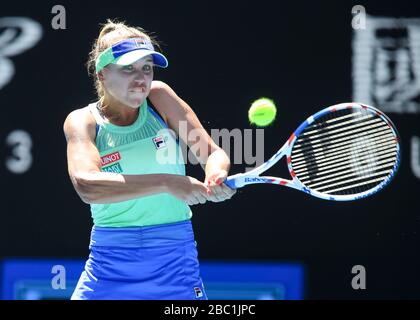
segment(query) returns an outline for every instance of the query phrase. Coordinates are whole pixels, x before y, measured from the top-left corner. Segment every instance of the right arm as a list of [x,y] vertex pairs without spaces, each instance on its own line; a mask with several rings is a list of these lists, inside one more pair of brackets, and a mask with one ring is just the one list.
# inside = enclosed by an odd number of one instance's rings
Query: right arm
[[100,156],[95,144],[96,124],[90,112],[84,109],[78,109],[69,114],[64,123],[63,129],[67,140],[67,152],[68,170],[70,178],[77,193],[85,203],[109,203],[118,202],[149,195],[166,192],[171,194],[191,205],[205,202],[208,189],[203,183],[191,177],[179,175],[164,174],[127,175],[100,171],[101,165]]

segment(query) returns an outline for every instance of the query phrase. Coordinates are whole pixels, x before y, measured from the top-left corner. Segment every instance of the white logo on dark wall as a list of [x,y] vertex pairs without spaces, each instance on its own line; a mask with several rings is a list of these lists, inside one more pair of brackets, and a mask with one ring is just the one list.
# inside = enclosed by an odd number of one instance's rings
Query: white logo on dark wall
[[367,103],[378,107],[385,112],[406,113],[420,113],[420,19],[377,18],[367,15],[366,20],[367,29],[361,30],[355,30],[353,41],[353,100]]
[[[366,29],[353,31],[353,56],[352,67],[353,89],[353,100],[375,106],[387,113],[396,113],[417,116],[420,112],[420,18],[399,18],[375,17],[366,15]],[[418,155],[419,137],[414,135],[410,138],[411,142],[410,163],[413,174],[420,180],[420,160]]]
[[11,57],[18,55],[30,49],[36,45],[42,37],[42,26],[37,22],[29,18],[23,17],[1,17],[0,20],[0,89],[10,82],[15,73],[15,69],[13,63],[10,58]]
[[[43,29],[39,23],[27,17],[0,17],[0,89],[4,88],[12,79],[15,73],[15,68],[11,58],[27,51],[36,46],[42,37]],[[24,130],[16,129],[8,134],[6,140],[6,144],[10,149],[11,154],[6,157],[5,164],[6,168],[11,172],[15,174],[23,174],[29,170],[33,161],[32,150],[32,139],[30,134]]]

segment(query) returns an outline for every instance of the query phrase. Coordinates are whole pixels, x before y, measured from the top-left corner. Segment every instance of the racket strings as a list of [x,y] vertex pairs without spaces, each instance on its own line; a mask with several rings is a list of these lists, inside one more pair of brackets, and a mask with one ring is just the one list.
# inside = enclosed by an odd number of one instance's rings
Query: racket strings
[[351,182],[357,181],[361,181],[377,176],[387,177],[395,164],[396,157],[389,158],[390,154],[388,154],[386,159],[377,162],[374,167],[371,166],[368,158],[358,164],[364,169],[355,170],[353,166],[349,165],[341,167],[335,167],[334,170],[326,170],[327,172],[323,172],[319,174],[310,174],[301,178],[298,173],[296,173],[301,181],[310,188],[316,189],[321,192],[331,192],[330,188],[345,184],[352,185]]
[[[298,144],[296,146],[296,152],[299,148],[308,147],[312,147],[313,149],[313,144],[316,144],[325,146],[326,141],[334,139],[334,140],[341,137],[350,139],[350,140],[354,139],[354,135],[366,132],[366,130],[371,130],[375,131],[387,129],[387,127],[383,123],[378,122],[374,123],[374,124],[351,130],[337,134],[328,136],[326,135],[319,139],[313,139],[310,137],[302,137]],[[309,146],[305,143],[310,140],[311,144]]]
[[[368,184],[373,181],[384,180],[391,172],[395,163],[395,157],[385,161],[381,161],[382,165],[376,165],[373,167],[367,162],[360,162],[360,165],[364,165],[367,167],[363,170],[356,170],[352,167],[350,172],[341,168],[340,167],[338,172],[325,176],[321,176],[321,179],[315,179],[310,175],[309,182],[305,181],[303,182],[311,188],[314,188],[320,192],[327,193],[348,189],[358,186]],[[375,179],[379,177],[379,180]]]
[[[354,165],[350,163],[345,164],[336,163],[332,165],[325,165],[318,169],[323,169],[315,174],[309,170],[296,170],[295,173],[298,174],[301,181],[305,179],[307,183],[312,183],[317,182],[321,180],[335,176],[339,174],[343,174],[347,173],[347,170],[351,170],[354,174]],[[392,166],[395,162],[395,154],[392,152],[387,152],[378,156],[376,165],[384,165],[386,164]],[[359,170],[361,173],[372,170],[369,166],[371,158],[367,157],[362,157],[358,159],[360,162],[360,166],[366,165],[366,167]]]
[[326,194],[354,194],[363,192],[374,187],[383,181],[390,175],[396,164],[398,157],[398,144],[395,134],[387,122],[375,113],[365,110],[359,110],[355,112],[350,108],[329,113],[317,120],[303,131],[294,144],[291,156],[291,163],[293,170],[300,181],[310,188]]
[[[343,162],[353,160],[355,152],[359,152],[360,151],[359,155],[358,160],[371,159],[371,156],[363,152],[364,150],[355,148],[348,151],[344,154],[338,154],[334,156],[327,158],[315,158],[309,159],[305,162],[300,164],[301,165],[294,166],[294,170],[296,173],[305,172],[309,172],[315,168],[322,169],[320,168],[326,167],[331,168],[335,166],[340,166]],[[395,150],[389,148],[391,144],[387,144],[379,147],[375,149],[376,155],[381,158],[385,155],[390,154],[394,154]]]
[[[303,136],[311,136],[312,139],[325,135],[329,134],[343,131],[347,130],[351,128],[356,128],[361,126],[365,126],[367,124],[372,124],[376,123],[381,122],[381,119],[375,119],[373,115],[366,115],[356,118],[343,122],[333,125],[328,126],[327,130],[317,129],[302,133]],[[332,130],[330,130],[334,128],[338,128],[339,129]],[[327,131],[329,132],[324,132]]]
[[303,155],[294,159],[294,168],[297,169],[300,167],[307,166],[308,163],[315,162],[321,163],[331,159],[340,158],[347,156],[352,152],[362,150],[367,147],[374,147],[375,151],[379,151],[383,149],[390,149],[388,148],[396,145],[394,139],[391,134],[384,136],[389,139],[373,139],[370,141],[362,143],[350,149],[348,145],[341,146],[332,148],[325,151],[318,151],[311,153],[311,156],[306,157]]
[[[384,165],[378,166],[378,165],[374,168],[367,162],[361,162],[360,165],[365,165],[367,169],[361,170],[353,170],[355,169],[350,167],[351,171],[340,168],[338,172],[325,176],[319,174],[309,176],[309,182],[304,180],[303,183],[307,184],[311,188],[316,188],[319,192],[330,193],[347,189],[353,189],[348,192],[355,192],[353,187],[370,184],[373,181],[381,181],[384,179],[390,174],[395,162],[395,157],[386,161],[380,161]],[[314,179],[313,176],[320,176],[322,179]],[[385,170],[378,170],[383,169]]]
[[[371,128],[367,130],[361,130],[360,135],[360,139],[365,135],[369,136],[370,138],[374,138],[383,135],[390,134],[388,128],[384,127],[379,128]],[[294,152],[300,151],[304,151],[308,149],[315,151],[321,150],[325,150],[326,145],[320,140],[318,140],[322,142],[317,142],[313,141],[309,144],[304,145],[300,144],[294,147]],[[349,135],[343,137],[334,139],[334,145],[337,146],[345,145],[352,142],[354,137]]]
[[[360,138],[367,135],[372,139],[378,139],[378,137],[382,137],[386,136],[390,134],[388,129],[384,127],[380,127],[378,128],[369,128],[371,129],[361,131],[359,136]],[[306,149],[310,149],[314,151],[319,151],[325,149],[325,145],[319,142],[315,142],[315,140],[311,140],[311,145],[304,145],[300,144],[294,148],[294,152],[300,151],[304,151]],[[337,148],[337,146],[345,146],[350,143],[351,143],[354,136],[347,135],[340,138],[336,137],[334,140],[334,144]],[[396,136],[390,135],[394,138]]]
[[[305,172],[300,172],[294,171],[299,175],[299,179],[304,183],[311,183],[311,187],[317,185],[319,181],[324,181],[324,183],[326,179],[334,180],[330,179],[330,178],[338,176],[342,176],[342,174],[353,173],[354,169],[349,165],[341,167],[345,170],[337,172],[336,168],[328,168],[329,170],[322,171],[324,174],[329,173],[329,175],[316,177],[311,179],[309,174],[305,175]],[[377,168],[385,168],[395,163],[395,156],[390,158],[389,155],[385,155],[386,158],[377,162]],[[369,170],[367,167],[365,170],[367,173]]]

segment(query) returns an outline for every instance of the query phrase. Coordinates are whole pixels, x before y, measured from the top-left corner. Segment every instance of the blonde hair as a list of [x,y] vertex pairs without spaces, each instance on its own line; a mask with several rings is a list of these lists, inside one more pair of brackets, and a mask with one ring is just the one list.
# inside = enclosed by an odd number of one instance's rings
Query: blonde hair
[[134,38],[142,38],[151,41],[154,46],[160,50],[159,42],[151,35],[147,34],[143,28],[130,26],[122,21],[108,19],[105,23],[101,25],[101,29],[98,38],[94,42],[86,64],[89,75],[93,77],[96,91],[99,99],[101,99],[104,95],[104,89],[96,73],[95,64],[98,57],[101,53],[114,44],[125,39]]

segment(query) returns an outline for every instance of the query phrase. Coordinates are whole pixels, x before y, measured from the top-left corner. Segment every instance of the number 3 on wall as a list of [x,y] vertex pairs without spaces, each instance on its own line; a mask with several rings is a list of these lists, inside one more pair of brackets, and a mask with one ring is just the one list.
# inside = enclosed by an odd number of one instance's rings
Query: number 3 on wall
[[24,173],[29,170],[32,164],[33,159],[31,151],[32,145],[32,139],[29,133],[25,131],[21,130],[14,130],[8,135],[6,139],[6,143],[11,149],[11,155],[6,160],[6,165],[7,169],[13,173],[18,174]]

